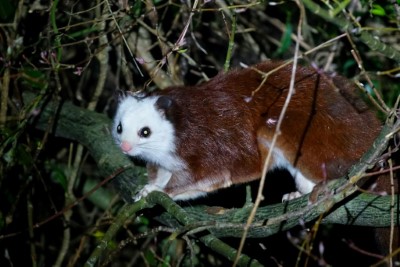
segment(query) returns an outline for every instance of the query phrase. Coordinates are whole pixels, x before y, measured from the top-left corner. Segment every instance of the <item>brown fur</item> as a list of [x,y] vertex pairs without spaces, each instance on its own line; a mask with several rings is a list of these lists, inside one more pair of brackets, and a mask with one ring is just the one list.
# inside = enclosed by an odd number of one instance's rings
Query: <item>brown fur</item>
[[[173,87],[154,93],[158,95],[164,95],[173,100],[173,105],[165,112],[166,116],[175,126],[177,142],[177,154],[187,164],[188,169],[179,174],[174,172],[164,191],[173,196],[189,191],[211,191],[234,184],[246,182],[259,178],[268,148],[258,141],[270,142],[275,132],[275,125],[266,122],[278,119],[288,93],[292,67],[291,64],[272,73],[258,92],[251,98],[252,93],[258,88],[264,78],[254,69],[249,68],[218,75],[210,81],[197,86]],[[356,162],[371,145],[381,128],[381,124],[373,113],[357,95],[355,86],[340,77],[332,79],[308,67],[298,67],[296,74],[295,92],[284,119],[276,147],[281,150],[290,163],[315,183],[327,179],[338,178],[346,174],[349,167]],[[264,73],[274,69],[283,63],[270,61],[253,66]]]

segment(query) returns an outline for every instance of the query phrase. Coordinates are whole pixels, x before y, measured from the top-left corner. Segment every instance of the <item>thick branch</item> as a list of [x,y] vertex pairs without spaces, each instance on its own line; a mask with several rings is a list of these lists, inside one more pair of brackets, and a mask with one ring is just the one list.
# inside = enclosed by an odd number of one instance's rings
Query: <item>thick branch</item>
[[[326,215],[321,223],[352,225],[357,225],[377,227],[388,227],[390,224],[390,196],[380,196],[371,194],[361,193],[349,200],[346,200],[346,204],[340,203],[327,209]],[[261,207],[257,210],[257,214],[252,227],[250,228],[248,236],[260,238],[269,236],[282,231],[288,230],[298,225],[300,220],[307,222],[318,218],[325,206],[317,206],[304,215],[297,212],[306,209],[308,205],[308,195],[288,202]],[[218,237],[241,237],[244,225],[251,211],[251,207],[236,209],[226,209],[220,208],[216,214],[212,214],[208,207],[200,206],[184,208],[185,215],[196,223],[187,224],[187,229],[203,229],[211,232]],[[173,214],[167,213],[162,218],[164,222],[173,222]],[[398,209],[395,213],[395,224],[399,224],[398,213]],[[394,207],[398,207],[399,201],[397,196]]]

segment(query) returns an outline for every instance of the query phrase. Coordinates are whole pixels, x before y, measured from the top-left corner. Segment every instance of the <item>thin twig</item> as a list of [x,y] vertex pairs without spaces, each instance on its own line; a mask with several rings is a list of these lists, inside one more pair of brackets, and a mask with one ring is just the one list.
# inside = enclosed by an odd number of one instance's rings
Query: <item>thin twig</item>
[[[391,224],[390,225],[390,229],[389,248],[389,254],[393,254],[393,247],[395,226],[394,217],[395,201],[395,197],[394,178],[393,167],[393,163],[391,158],[390,157],[388,161],[390,172],[390,184],[391,196],[390,215]],[[389,259],[389,266],[393,266],[393,260],[391,256]]]
[[228,45],[227,52],[224,65],[224,71],[226,72],[229,70],[232,53],[234,47],[234,43],[235,39],[236,31],[237,20],[235,11],[233,11],[231,17],[231,30],[229,33],[229,29],[227,30],[229,35],[229,41]]
[[[233,266],[236,266],[238,262],[246,240],[248,231],[254,219],[257,210],[261,202],[264,198],[263,196],[263,192],[265,181],[265,177],[268,171],[269,165],[271,161],[273,152],[278,138],[280,134],[280,129],[287,109],[294,93],[294,86],[298,60],[299,50],[299,42],[297,41],[295,47],[295,51],[294,55],[292,72],[291,77],[288,95],[283,106],[279,117],[274,135],[272,139],[270,148],[263,167],[261,178],[256,199],[252,210],[249,216],[246,224],[244,230],[237,253]],[[297,40],[301,39],[301,32],[304,15],[304,9],[302,9],[300,3],[296,1],[300,9],[300,16],[297,29]]]
[[[367,79],[368,83],[373,90],[379,102],[379,103],[373,98],[372,98],[370,93],[367,92],[370,99],[374,104],[375,106],[381,110],[382,110],[387,116],[390,110],[390,109],[385,103],[381,95],[376,89],[370,78],[366,73],[365,69],[364,69],[362,60],[352,40],[348,34],[347,36],[350,43],[353,48],[351,51],[352,54],[357,63],[358,67],[366,79]],[[364,91],[366,91],[365,88]]]
[[[108,0],[105,1],[108,8],[109,12],[113,19],[117,28],[121,35],[121,37],[134,63],[136,68],[142,78],[144,76],[132,52],[124,35],[122,30],[119,25],[118,22],[113,14],[113,13]],[[100,22],[103,23],[104,23],[104,21]],[[109,52],[107,51],[106,51],[107,53]]]

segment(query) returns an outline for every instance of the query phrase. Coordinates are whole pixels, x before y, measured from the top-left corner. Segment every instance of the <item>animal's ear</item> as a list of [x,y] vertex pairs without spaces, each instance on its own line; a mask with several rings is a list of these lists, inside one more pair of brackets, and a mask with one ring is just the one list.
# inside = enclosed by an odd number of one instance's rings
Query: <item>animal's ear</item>
[[170,98],[166,96],[160,96],[157,100],[155,104],[157,108],[157,109],[162,110],[166,110],[170,109],[173,105],[173,100]]
[[167,119],[169,120],[173,120],[173,115],[175,111],[175,108],[176,104],[174,100],[167,96],[160,96],[157,100],[155,104],[156,109]]

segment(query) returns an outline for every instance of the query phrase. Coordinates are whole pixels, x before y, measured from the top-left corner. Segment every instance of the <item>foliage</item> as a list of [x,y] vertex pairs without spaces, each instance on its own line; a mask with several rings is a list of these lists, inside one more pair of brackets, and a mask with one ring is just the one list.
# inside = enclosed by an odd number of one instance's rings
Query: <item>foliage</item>
[[[50,1],[0,1],[0,157],[0,266],[82,266],[103,240],[109,240],[106,252],[101,251],[100,264],[114,266],[188,266],[224,266],[231,263],[221,251],[233,247],[233,255],[239,245],[239,238],[223,238],[225,246],[202,231],[187,234],[181,221],[169,218],[159,206],[143,203],[126,206],[146,174],[140,164],[122,177],[115,166],[123,167],[130,163],[127,159],[113,154],[112,141],[107,129],[116,104],[112,96],[116,88],[127,90],[153,90],[173,85],[201,83],[227,68],[240,68],[241,63],[248,65],[270,58],[289,59],[294,55],[296,42],[300,43],[300,52],[305,62],[329,73],[340,73],[360,84],[377,99],[380,94],[388,107],[395,107],[400,93],[399,73],[400,51],[400,3],[395,1],[192,1]],[[364,251],[379,253],[376,248],[356,238],[364,229],[332,225],[319,225],[320,220],[315,219],[266,238],[248,239],[243,253],[265,265],[302,266],[345,265],[347,254],[357,260],[359,266],[377,262],[381,256],[372,257]],[[203,213],[220,206],[229,209],[246,205],[246,188],[242,186],[214,194],[208,198],[181,204],[184,213],[197,208]],[[281,193],[289,189],[285,184],[280,188],[266,189],[264,205],[279,202]],[[105,177],[116,180],[92,194],[85,194]],[[113,225],[121,225],[110,239],[105,239]],[[392,110],[380,103],[383,118]],[[295,34],[301,19],[301,39]],[[65,117],[70,118],[70,124],[62,125]],[[96,134],[103,137],[99,140],[95,139]],[[259,184],[253,183],[253,191]],[[72,120],[79,121],[78,127]],[[305,17],[300,16],[305,9]]]

